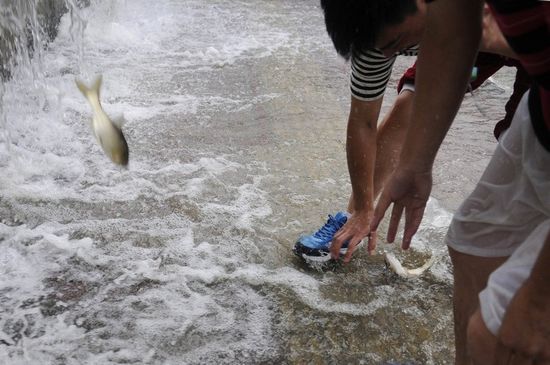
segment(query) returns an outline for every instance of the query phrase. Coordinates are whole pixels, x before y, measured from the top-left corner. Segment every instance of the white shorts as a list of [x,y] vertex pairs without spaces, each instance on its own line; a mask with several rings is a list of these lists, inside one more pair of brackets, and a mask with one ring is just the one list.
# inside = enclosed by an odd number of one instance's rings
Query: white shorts
[[509,257],[541,223],[550,218],[550,153],[540,144],[535,135],[530,121],[527,103],[528,92],[526,93],[519,104],[510,128],[501,137],[495,152],[474,190],[458,209],[454,215],[446,239],[447,245],[457,251],[467,254],[484,257]]
[[522,285],[528,277],[550,231],[550,219],[539,225],[518,248],[507,261],[491,274],[486,288],[479,293],[480,307],[482,317],[488,329],[496,336],[500,328],[507,307],[517,291]]
[[550,229],[550,154],[537,140],[529,117],[527,92],[521,100],[509,129],[501,137],[495,152],[475,189],[459,208],[453,217],[446,239],[447,245],[457,251],[467,254],[484,257],[511,257],[491,275],[487,287],[480,295],[481,312],[487,326],[495,335],[500,325],[505,309],[515,293],[530,273],[535,260]]

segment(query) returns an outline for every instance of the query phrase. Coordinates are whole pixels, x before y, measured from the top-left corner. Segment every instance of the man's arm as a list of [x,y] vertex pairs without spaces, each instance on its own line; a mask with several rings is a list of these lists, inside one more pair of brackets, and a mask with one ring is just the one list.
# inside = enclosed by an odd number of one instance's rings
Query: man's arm
[[380,112],[382,102],[382,98],[372,101],[361,101],[352,97],[351,108],[348,121],[346,147],[348,168],[351,180],[354,198],[354,211],[373,210],[373,198],[374,194],[373,189],[374,163],[376,159],[376,146],[377,122]]
[[517,58],[517,56],[511,48],[500,30],[487,5],[483,7],[483,19],[482,23],[483,27],[483,33],[480,46],[480,51],[482,51],[497,54],[511,58]]
[[[550,242],[550,232],[546,240],[529,277],[513,298],[508,307],[497,337],[497,346],[495,354],[495,364],[543,364],[550,362]],[[512,357],[515,354],[519,354],[519,356]],[[513,362],[508,362],[512,358]]]
[[437,152],[457,112],[465,92],[481,37],[481,17],[483,2],[479,0],[456,1],[452,0],[439,0],[428,4],[427,25],[421,43],[421,50],[418,60],[418,73],[412,119],[397,169],[384,191],[377,206],[373,228],[377,227],[389,205],[394,201],[394,206],[388,232],[388,240],[393,242],[401,215],[405,211],[405,230],[402,247],[407,249],[421,222],[427,200],[431,191],[431,180],[432,166]]
[[369,232],[373,213],[374,179],[374,166],[376,158],[376,143],[377,123],[382,103],[382,98],[370,101],[362,101],[352,96],[348,122],[346,147],[348,167],[353,193],[353,212],[347,223],[334,237],[331,247],[332,258],[338,258],[340,249],[344,242],[349,241],[348,251],[344,259],[345,262],[349,262],[355,248]]
[[[357,125],[350,125],[348,131],[350,135],[348,142],[348,164],[352,181],[353,191],[363,190],[365,197],[358,197],[352,192],[349,203],[348,210],[352,215],[348,222],[335,237],[337,242],[332,245],[339,248],[343,242],[356,237],[363,238],[369,233],[373,210],[373,202],[376,198],[397,164],[407,129],[412,107],[414,92],[405,89],[398,96],[394,104],[376,130],[375,142],[373,141],[372,130],[374,121],[377,117],[381,103],[366,102],[352,101],[353,105],[358,103],[363,106],[356,107],[356,112],[365,109],[365,115],[357,115]],[[376,232],[371,232],[368,245],[368,251],[372,252],[376,246]],[[363,133],[354,133],[354,129],[364,127],[368,130],[364,142],[359,138]],[[374,158],[374,172],[372,158],[363,158],[363,153]],[[376,143],[376,152],[372,154],[371,147]],[[362,120],[370,125],[364,126],[358,122]],[[347,263],[351,258],[351,253],[344,259]],[[370,112],[375,113],[369,116]]]
[[377,134],[377,145],[374,175],[374,199],[376,200],[381,191],[398,164],[399,158],[403,144],[405,140],[412,112],[412,108],[414,97],[414,91],[408,89],[400,91],[392,107],[378,127]]
[[413,109],[414,128],[409,128],[407,138],[401,157],[403,164],[409,167],[424,171],[430,170],[438,150],[458,110],[470,78],[481,35],[481,10],[482,2],[478,0],[459,1],[451,0],[439,0],[429,4],[426,30],[421,42],[421,51],[419,55],[417,66],[416,93]]
[[[380,51],[373,49],[366,49],[353,52],[351,63],[351,88],[352,96],[348,123],[346,144],[348,167],[351,180],[353,201],[350,205],[351,216],[346,223],[335,235],[331,245],[331,254],[333,258],[338,258],[340,248],[345,242],[350,241],[344,261],[349,262],[356,247],[370,231],[373,214],[373,205],[374,187],[373,180],[376,155],[377,123],[385,90],[390,76],[395,57],[386,58]],[[373,249],[376,242],[375,237],[369,240],[369,249]]]

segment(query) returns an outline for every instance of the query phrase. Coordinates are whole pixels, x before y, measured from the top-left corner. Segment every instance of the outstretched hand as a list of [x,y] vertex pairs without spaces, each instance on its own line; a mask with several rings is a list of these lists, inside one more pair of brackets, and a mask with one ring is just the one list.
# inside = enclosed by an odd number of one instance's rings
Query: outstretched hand
[[541,294],[541,290],[529,285],[528,280],[518,291],[510,303],[508,307],[498,334],[494,365],[511,364],[550,364],[550,305],[548,295]]
[[356,212],[350,217],[346,223],[334,236],[330,249],[332,258],[336,260],[339,256],[340,249],[345,242],[349,241],[348,249],[344,258],[344,262],[347,263],[351,260],[353,253],[364,238],[368,236],[368,244],[367,249],[370,254],[376,247],[376,232],[371,232],[371,226],[373,215],[372,210],[364,212]]
[[426,204],[430,194],[432,186],[432,176],[431,171],[427,172],[418,172],[406,169],[401,169],[398,167],[395,171],[386,185],[379,200],[375,210],[373,219],[372,230],[376,230],[390,204],[393,203],[393,208],[387,235],[387,241],[391,243],[394,242],[401,217],[405,210],[405,226],[402,244],[402,249],[408,249],[410,245],[412,238],[417,231],[422,219]]

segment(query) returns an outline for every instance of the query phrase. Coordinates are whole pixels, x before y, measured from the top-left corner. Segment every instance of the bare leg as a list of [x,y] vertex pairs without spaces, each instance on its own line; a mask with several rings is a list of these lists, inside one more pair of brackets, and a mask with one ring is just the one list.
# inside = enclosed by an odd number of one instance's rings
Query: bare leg
[[478,301],[478,293],[486,287],[489,275],[505,261],[508,257],[481,257],[469,255],[456,251],[449,247],[449,252],[453,266],[454,283],[453,300],[453,304],[455,336],[455,346],[456,352],[455,365],[462,365],[471,364],[471,359],[469,359],[467,349],[467,332],[468,322],[479,306]]

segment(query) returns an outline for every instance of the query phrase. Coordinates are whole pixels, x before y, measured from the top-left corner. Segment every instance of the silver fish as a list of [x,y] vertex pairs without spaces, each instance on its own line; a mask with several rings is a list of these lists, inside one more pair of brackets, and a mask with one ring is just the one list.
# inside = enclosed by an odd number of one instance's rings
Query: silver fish
[[423,266],[413,269],[409,269],[402,266],[401,262],[397,259],[393,253],[384,251],[384,258],[389,268],[393,271],[399,276],[403,278],[412,278],[417,277],[421,275],[428,269],[432,266],[435,261],[435,256],[432,254],[429,260],[425,262]]
[[92,127],[93,131],[96,138],[105,153],[114,163],[125,166],[128,164],[129,156],[128,146],[120,127],[113,123],[103,110],[100,103],[99,94],[103,76],[99,75],[89,89],[81,80],[75,80],[77,86],[89,102],[93,110]]

